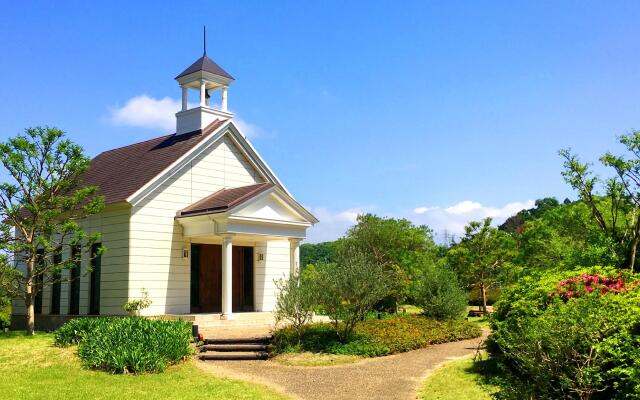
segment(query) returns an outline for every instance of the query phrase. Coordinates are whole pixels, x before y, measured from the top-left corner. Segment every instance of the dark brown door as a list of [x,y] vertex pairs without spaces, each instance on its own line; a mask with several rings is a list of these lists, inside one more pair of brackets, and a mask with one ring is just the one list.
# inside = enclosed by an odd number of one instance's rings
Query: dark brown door
[[[222,290],[222,245],[198,244],[193,244],[191,248],[191,313],[221,312]],[[233,246],[232,251],[232,311],[253,311],[253,249],[249,247]]]
[[199,277],[200,299],[200,312],[221,312],[221,245],[200,245],[200,272]]

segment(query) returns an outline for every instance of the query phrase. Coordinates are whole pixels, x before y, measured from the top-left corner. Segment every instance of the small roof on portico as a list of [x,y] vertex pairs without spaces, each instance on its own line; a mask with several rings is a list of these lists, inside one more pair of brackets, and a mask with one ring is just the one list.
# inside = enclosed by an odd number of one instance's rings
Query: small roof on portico
[[201,214],[208,214],[225,212],[253,198],[268,189],[275,186],[269,182],[265,182],[252,185],[220,190],[202,199],[178,212],[179,217],[189,216]]

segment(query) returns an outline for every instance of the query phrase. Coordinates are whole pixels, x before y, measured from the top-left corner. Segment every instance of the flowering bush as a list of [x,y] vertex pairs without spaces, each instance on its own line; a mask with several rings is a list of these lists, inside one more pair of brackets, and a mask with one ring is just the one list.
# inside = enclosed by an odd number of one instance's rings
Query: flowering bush
[[505,291],[496,306],[496,311],[492,318],[493,332],[488,341],[488,349],[503,372],[500,381],[501,393],[497,396],[502,399],[640,399],[640,286],[636,283],[640,276],[604,268],[549,274],[521,279],[517,284]]
[[615,277],[607,277],[600,274],[590,274],[584,273],[576,277],[569,278],[559,282],[555,293],[566,302],[568,299],[582,297],[587,294],[596,293],[603,295],[610,293],[617,294],[624,292],[637,285],[636,281],[627,286],[623,277],[619,275]]

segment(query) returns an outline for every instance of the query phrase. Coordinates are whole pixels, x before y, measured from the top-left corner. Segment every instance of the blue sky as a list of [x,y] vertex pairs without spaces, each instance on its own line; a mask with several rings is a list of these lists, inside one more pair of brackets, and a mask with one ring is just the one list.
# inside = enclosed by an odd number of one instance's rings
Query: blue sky
[[[310,208],[323,222],[310,233],[310,241],[331,239],[342,233],[358,212],[368,211],[430,224],[438,234],[446,228],[457,232],[466,221],[488,215],[501,219],[518,208],[544,196],[575,197],[560,177],[558,149],[570,146],[584,158],[594,160],[606,150],[618,150],[615,137],[639,126],[640,48],[640,2],[450,2],[368,1],[338,2],[192,1],[181,8],[174,2],[4,2],[0,19],[0,139],[4,140],[28,126],[48,124],[62,128],[90,154],[168,133],[167,116],[158,115],[181,95],[173,78],[202,54],[201,25],[208,26],[208,54],[237,79],[229,90],[229,106],[248,129],[255,146],[300,202]],[[140,121],[114,117],[135,98],[156,109]]]

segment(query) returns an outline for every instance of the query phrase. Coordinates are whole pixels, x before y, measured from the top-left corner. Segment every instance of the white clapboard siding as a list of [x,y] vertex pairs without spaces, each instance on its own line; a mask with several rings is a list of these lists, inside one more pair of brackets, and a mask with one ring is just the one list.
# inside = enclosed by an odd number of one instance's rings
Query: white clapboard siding
[[182,250],[186,245],[183,240],[182,229],[175,220],[176,212],[221,189],[250,185],[264,180],[235,146],[231,140],[225,137],[206,150],[151,193],[139,204],[133,207],[130,225],[129,285],[128,292],[129,299],[140,298],[143,289],[147,290],[153,303],[143,314],[152,315],[178,313],[188,313],[190,309],[190,263],[188,258],[183,258]]
[[[277,289],[275,283],[276,280],[283,278],[288,279],[290,272],[290,245],[288,240],[268,240],[270,241],[256,243],[254,254],[254,302],[256,311],[273,311],[275,307]],[[257,256],[261,253],[264,254],[264,260],[259,261]]]
[[[128,269],[129,225],[130,208],[126,206],[110,206],[100,213],[89,217],[81,223],[83,228],[90,233],[101,233],[100,243],[107,249],[101,257],[100,315],[123,314],[122,305],[127,301]],[[90,265],[90,248],[82,248],[82,257],[80,283],[80,314],[87,314],[89,310],[89,275],[86,268]],[[67,301],[61,305],[61,310],[68,310],[68,296]],[[62,291],[69,291],[68,287]]]
[[[122,306],[127,299],[129,252],[129,225],[130,207],[123,205],[108,206],[103,212],[89,217],[81,221],[82,228],[89,233],[101,233],[100,241],[108,250],[102,255],[101,272],[101,291],[100,314],[124,314]],[[89,307],[89,276],[87,272],[87,267],[90,262],[90,248],[82,248],[82,255],[80,285],[80,314],[87,314]],[[69,313],[70,293],[70,285],[66,282],[61,283],[60,314],[65,314]],[[42,295],[42,314],[50,314],[51,298],[52,294],[51,285],[45,285]],[[13,314],[24,314],[25,309],[23,300],[16,300],[13,304]],[[62,259],[70,258],[70,249],[66,246]],[[65,269],[62,273],[63,279],[68,279],[70,272]]]

